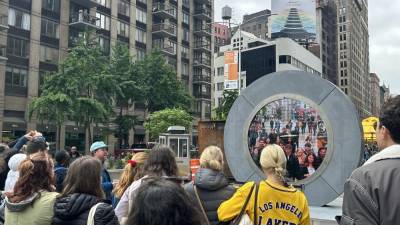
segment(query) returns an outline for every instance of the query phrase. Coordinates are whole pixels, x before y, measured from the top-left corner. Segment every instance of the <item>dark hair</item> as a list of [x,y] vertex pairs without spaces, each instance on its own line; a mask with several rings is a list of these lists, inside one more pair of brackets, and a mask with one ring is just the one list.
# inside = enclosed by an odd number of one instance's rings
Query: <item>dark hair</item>
[[182,187],[173,182],[157,178],[152,178],[150,179],[146,179],[139,189],[135,201],[135,203],[130,210],[130,214],[128,216],[128,225],[201,225],[201,215],[194,206],[195,205],[185,192]]
[[40,151],[46,151],[48,146],[47,145],[45,139],[42,137],[36,137],[27,143],[26,151],[28,155],[36,153]]
[[63,150],[58,150],[60,151],[56,151],[55,156],[55,161],[60,164],[68,162],[70,157],[67,151]]
[[101,173],[102,167],[101,162],[97,159],[88,156],[84,156],[75,160],[69,167],[68,172],[63,184],[64,188],[60,198],[70,195],[74,193],[81,193],[95,196],[100,198],[104,198],[104,193],[102,189],[101,182]]
[[307,154],[305,162],[306,165],[308,166],[310,162],[309,162],[308,158],[309,156],[313,156],[314,160],[312,163],[312,165],[316,170],[318,166],[317,159],[316,161],[317,157],[314,153],[311,154]]
[[396,95],[398,96],[391,98],[386,101],[381,110],[381,113],[379,117],[379,122],[380,126],[384,126],[389,130],[390,134],[390,136],[394,142],[399,144],[400,142],[400,95]]
[[269,136],[269,140],[270,140],[269,144],[276,144],[277,142],[278,135],[275,133],[271,133]]
[[54,179],[53,164],[52,160],[47,153],[43,152],[39,152],[28,156],[28,158],[22,161],[19,167],[19,177],[14,187],[13,193],[8,195],[9,199],[13,202],[20,202],[31,196],[36,193],[39,195],[41,190],[45,190],[50,192],[55,191],[54,183]]
[[154,176],[158,176],[160,177],[164,175],[169,176],[177,176],[178,174],[178,170],[176,162],[174,153],[172,151],[168,146],[162,145],[157,145],[150,151],[148,159],[145,163],[144,168],[145,174],[147,175]]
[[305,143],[305,145],[303,146],[311,148],[312,147],[311,143]]

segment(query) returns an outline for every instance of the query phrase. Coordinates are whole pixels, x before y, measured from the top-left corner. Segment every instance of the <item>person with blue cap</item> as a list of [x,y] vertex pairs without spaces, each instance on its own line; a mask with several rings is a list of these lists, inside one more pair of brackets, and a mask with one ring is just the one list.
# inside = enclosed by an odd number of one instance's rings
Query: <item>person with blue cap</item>
[[[99,160],[103,165],[108,155],[108,146],[102,141],[97,141],[92,144],[90,148],[90,151],[93,157]],[[106,196],[106,199],[111,201],[112,200],[112,196],[113,184],[110,176],[107,170],[103,167],[101,174],[102,182],[102,188]]]

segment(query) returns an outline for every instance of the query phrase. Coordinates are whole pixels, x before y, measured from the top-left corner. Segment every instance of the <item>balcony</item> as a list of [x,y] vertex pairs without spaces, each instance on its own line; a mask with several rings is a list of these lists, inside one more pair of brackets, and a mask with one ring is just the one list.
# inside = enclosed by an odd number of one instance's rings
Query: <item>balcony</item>
[[176,54],[175,50],[173,46],[167,43],[160,43],[162,44],[158,44],[154,45],[154,47],[160,49],[161,52],[169,56],[175,56]]
[[211,68],[211,59],[201,58],[194,58],[193,62],[193,66],[196,67],[201,67],[209,69]]
[[194,50],[197,51],[205,52],[210,53],[212,51],[211,48],[211,43],[207,41],[196,41],[194,44]]
[[198,36],[211,36],[212,29],[210,25],[208,24],[201,24],[197,26],[195,26],[194,30],[194,34]]
[[8,28],[8,19],[7,15],[0,15],[0,31],[4,31],[8,30],[9,26]]
[[7,61],[8,59],[6,55],[6,46],[2,45],[0,45],[0,63],[3,63]]
[[89,8],[92,8],[96,6],[97,4],[95,0],[71,0],[71,2],[72,2],[79,5]]
[[81,30],[90,29],[98,29],[100,28],[96,25],[96,21],[100,19],[99,18],[89,15],[88,13],[81,10],[76,14],[71,14],[70,17],[70,26]]
[[211,20],[212,16],[211,14],[211,10],[204,8],[200,9],[196,9],[193,16],[198,19],[203,20]]
[[154,5],[153,6],[153,11],[152,9],[153,15],[154,15],[162,19],[167,19],[176,18],[176,10],[173,8],[166,8],[168,7],[164,4],[160,2],[159,2]]
[[195,91],[194,96],[195,98],[200,99],[206,99],[210,100],[211,98],[211,94],[209,93],[201,93],[203,92],[197,93]]
[[193,83],[206,83],[211,84],[211,76],[199,75],[194,75],[193,78]]
[[177,30],[175,25],[171,24],[163,23],[159,24],[154,24],[152,28],[152,32],[154,36],[155,35],[159,37],[176,37]]

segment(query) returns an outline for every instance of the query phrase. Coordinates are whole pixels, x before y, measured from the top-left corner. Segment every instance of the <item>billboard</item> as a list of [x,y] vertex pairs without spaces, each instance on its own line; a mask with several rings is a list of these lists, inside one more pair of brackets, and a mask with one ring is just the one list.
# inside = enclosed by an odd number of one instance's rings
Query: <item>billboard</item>
[[236,51],[226,51],[224,54],[224,89],[228,90],[237,89],[238,89],[238,52]]
[[271,38],[287,37],[292,39],[298,42],[307,43],[316,43],[316,0],[271,0],[271,14],[272,12],[271,21]]

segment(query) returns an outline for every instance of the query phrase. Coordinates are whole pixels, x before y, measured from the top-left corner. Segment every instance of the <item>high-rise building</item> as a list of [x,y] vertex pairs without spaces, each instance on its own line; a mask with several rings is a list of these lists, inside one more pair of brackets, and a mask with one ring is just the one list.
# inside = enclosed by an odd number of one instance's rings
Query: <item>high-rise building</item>
[[378,75],[374,73],[370,73],[370,86],[371,104],[371,112],[373,116],[379,116],[381,106],[380,99],[380,81]]
[[252,14],[244,15],[243,17],[243,21],[241,27],[242,30],[253,34],[258,38],[267,39],[268,35],[268,19],[271,14],[270,10],[266,9]]
[[[48,71],[55,71],[59,61],[66,57],[68,48],[72,47],[75,39],[88,29],[95,30],[98,35],[98,41],[104,53],[109,55],[117,41],[125,43],[129,46],[131,54],[140,60],[153,48],[159,48],[165,55],[167,61],[176,71],[179,78],[195,98],[194,112],[200,119],[211,118],[211,76],[213,65],[212,55],[213,45],[211,25],[213,20],[213,0],[56,0],[0,0],[0,28],[1,32],[0,41],[0,59],[1,63],[0,69],[0,139],[10,138],[23,135],[26,130],[35,129],[43,131],[50,140],[55,136],[55,127],[27,121],[26,116],[27,107],[31,100],[38,95],[39,85],[43,75]],[[73,123],[66,123],[61,132],[61,147],[75,145],[83,147],[85,132]],[[143,140],[145,133],[143,126],[138,126],[131,138],[130,143],[138,142]],[[143,117],[143,106],[138,103],[135,107],[135,113]],[[95,136],[101,131],[95,129]]]
[[371,102],[369,90],[370,77],[369,72],[369,44],[368,21],[368,4],[367,0],[337,0],[338,13],[337,17],[338,37],[338,85],[353,101],[362,119],[371,115]]
[[317,10],[316,14],[317,18],[317,40],[319,40],[319,47],[318,52],[322,62],[323,67],[322,70],[323,77],[328,80],[337,85],[338,83],[337,78],[338,80],[338,57],[337,42],[338,38],[337,33],[337,5],[335,0],[321,0],[316,3]]

